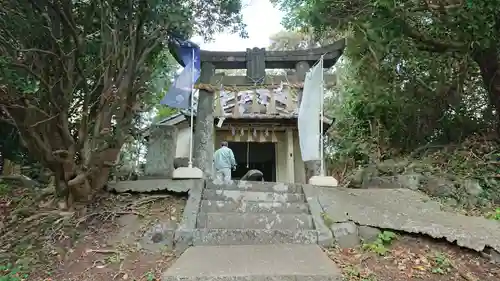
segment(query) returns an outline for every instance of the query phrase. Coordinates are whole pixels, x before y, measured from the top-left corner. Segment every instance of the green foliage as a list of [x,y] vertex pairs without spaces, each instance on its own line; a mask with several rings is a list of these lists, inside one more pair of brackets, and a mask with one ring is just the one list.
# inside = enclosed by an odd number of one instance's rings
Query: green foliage
[[[335,130],[329,138],[329,160],[338,173],[346,168],[351,168],[396,157],[413,156],[413,152],[427,146],[455,145],[477,134],[488,133],[500,124],[500,106],[494,97],[500,95],[500,81],[494,73],[500,64],[500,27],[498,7],[500,0],[447,3],[436,4],[423,1],[393,1],[381,0],[361,1],[273,0],[285,13],[284,25],[291,30],[301,29],[313,31],[319,40],[333,34],[343,34],[347,40],[347,48],[334,69],[339,79],[335,90],[336,94],[326,102],[327,110],[336,120]],[[459,149],[453,158],[458,158],[446,167],[444,158],[439,158],[443,163],[435,164],[448,172],[479,179],[488,189],[500,190],[489,170],[495,169],[494,165],[484,165],[470,158]],[[487,176],[480,174],[489,168]]]
[[18,281],[27,280],[28,276],[28,274],[24,274],[19,267],[15,267],[11,264],[10,263],[5,265],[0,265],[0,281]]
[[374,242],[365,244],[363,245],[363,249],[370,251],[382,256],[386,255],[389,250],[388,250],[387,246],[391,244],[397,237],[397,236],[394,232],[388,231],[383,231],[383,232],[379,234],[377,238]]
[[[245,36],[244,25],[242,21],[240,0],[206,1],[189,0],[183,1],[152,0],[148,1],[137,0],[125,1],[112,0],[98,1],[24,1],[4,0],[0,6],[0,48],[2,52],[0,59],[0,118],[14,124],[14,128],[0,128],[2,133],[18,132],[32,156],[53,172],[73,175],[90,170],[107,172],[102,167],[106,161],[113,161],[118,149],[131,138],[137,139],[152,111],[158,110],[162,114],[169,110],[157,104],[170,84],[172,73],[178,68],[165,46],[172,34],[187,38],[199,34],[210,39],[215,32],[230,30]],[[90,173],[83,178],[96,185],[91,190],[99,190],[103,185],[90,179],[98,173]],[[18,139],[2,145],[2,150],[6,151],[18,144]],[[69,167],[73,171],[60,171]],[[72,164],[59,165],[63,162]]]
[[153,281],[155,280],[155,276],[153,272],[147,272],[146,275],[146,280],[149,281]]
[[155,111],[155,121],[158,121],[171,115],[177,112],[179,110],[160,104],[160,101],[164,96],[168,90],[175,75],[175,70],[177,70],[179,66],[172,56],[167,50],[163,50],[156,59],[155,68],[151,75],[151,79],[148,83],[148,89],[146,97],[142,100],[146,101],[147,109]]
[[360,271],[359,268],[352,266],[347,266],[344,270],[343,276],[343,280],[346,281],[356,280],[363,281],[377,281],[377,280],[376,276],[372,273],[368,273],[368,274],[365,273]]
[[487,218],[493,220],[500,221],[500,208],[495,208],[497,209],[493,212],[487,215]]
[[9,194],[10,190],[9,186],[5,183],[0,181],[0,196],[1,196]]
[[334,223],[334,222],[332,218],[325,212],[322,212],[321,215],[321,217],[326,227],[327,226],[329,229]]
[[436,252],[432,260],[433,266],[431,270],[432,273],[437,274],[443,274],[443,275],[448,273],[451,271],[452,267],[451,261],[449,259],[445,254],[441,253],[437,253]]

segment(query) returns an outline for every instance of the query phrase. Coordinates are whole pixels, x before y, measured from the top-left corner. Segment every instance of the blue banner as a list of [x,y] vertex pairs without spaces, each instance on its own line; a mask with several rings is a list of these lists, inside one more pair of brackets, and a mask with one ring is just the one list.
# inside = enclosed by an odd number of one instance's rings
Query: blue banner
[[200,54],[200,48],[195,44],[187,40],[183,40],[174,38],[177,53],[186,67],[182,71],[177,77],[160,103],[174,108],[181,108],[186,109],[190,107],[190,98],[193,91],[194,84],[198,80],[201,71]]

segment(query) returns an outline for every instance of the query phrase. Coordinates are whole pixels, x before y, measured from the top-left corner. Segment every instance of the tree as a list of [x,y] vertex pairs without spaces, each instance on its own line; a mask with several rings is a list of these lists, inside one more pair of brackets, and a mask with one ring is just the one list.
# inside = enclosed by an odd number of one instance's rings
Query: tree
[[331,44],[335,41],[341,38],[334,33],[330,33],[321,37],[315,37],[313,32],[311,30],[313,29],[294,29],[292,30],[284,30],[272,35],[270,38],[271,43],[270,44],[269,49],[279,51],[299,50],[303,50],[320,47]]
[[311,35],[304,32],[292,31],[288,31],[284,30],[270,36],[270,40],[271,42],[269,48],[271,50],[283,51],[292,50],[301,50],[306,49],[313,48],[318,46],[318,44]]
[[[289,28],[312,27],[320,35],[333,29],[348,32],[350,41],[347,54],[353,65],[360,68],[350,71],[364,79],[369,75],[372,82],[377,86],[399,92],[398,88],[388,87],[388,83],[397,84],[418,97],[423,95],[415,92],[433,93],[444,96],[441,101],[448,99],[441,108],[441,114],[452,108],[469,111],[478,104],[470,105],[475,101],[481,101],[485,96],[490,106],[479,114],[484,118],[495,113],[496,129],[500,133],[500,77],[499,73],[500,21],[499,1],[446,1],[442,2],[430,1],[350,1],[276,0],[275,2],[288,14],[285,23]],[[476,82],[481,82],[483,91],[475,91]],[[448,100],[454,100],[451,105]]]
[[75,200],[88,199],[106,184],[110,168],[114,165],[122,145],[134,134],[137,117],[156,97],[150,83],[158,65],[165,62],[165,44],[172,33],[188,36],[195,33],[202,33],[207,36],[227,28],[237,31],[243,30],[240,11],[241,5],[239,0],[211,1],[174,1],[154,0],[150,1],[134,0],[127,1],[109,0],[92,1],[48,0],[0,0],[0,105],[6,116],[5,120],[16,127],[23,142],[34,157],[55,174],[57,194],[69,204]]

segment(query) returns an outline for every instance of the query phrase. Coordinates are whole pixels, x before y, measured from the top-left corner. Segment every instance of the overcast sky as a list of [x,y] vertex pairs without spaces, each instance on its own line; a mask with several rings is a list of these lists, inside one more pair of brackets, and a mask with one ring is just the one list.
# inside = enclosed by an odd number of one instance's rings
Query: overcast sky
[[242,12],[244,21],[247,25],[248,39],[242,39],[236,34],[229,34],[227,33],[217,34],[212,42],[202,42],[202,38],[198,37],[193,38],[194,42],[200,45],[201,48],[206,50],[221,51],[244,51],[248,48],[258,47],[263,48],[269,46],[269,37],[283,29],[281,22],[283,14],[282,12],[272,6],[269,0],[246,0],[247,5],[244,5]]

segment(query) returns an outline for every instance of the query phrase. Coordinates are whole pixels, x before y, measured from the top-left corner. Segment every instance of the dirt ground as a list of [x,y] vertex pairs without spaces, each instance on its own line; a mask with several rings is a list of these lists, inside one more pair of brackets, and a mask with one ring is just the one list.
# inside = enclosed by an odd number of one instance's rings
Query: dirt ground
[[363,249],[350,249],[346,250],[336,249],[325,250],[331,259],[337,263],[343,272],[345,281],[414,281],[491,281],[500,280],[500,265],[494,264],[477,253],[451,244],[445,241],[437,241],[430,238],[411,236],[400,236],[388,247],[389,252],[382,256]]
[[159,280],[161,272],[173,262],[175,257],[171,249],[154,245],[146,249],[141,242],[145,232],[158,223],[180,221],[187,196],[174,194],[134,195],[129,194],[113,195],[105,194],[93,204],[70,212],[62,212],[54,209],[47,198],[40,200],[39,195],[22,189],[16,189],[8,194],[0,194],[0,280],[19,281],[93,281],[125,280],[144,281]]
[[[57,266],[49,278],[42,278],[38,280],[51,281],[98,281],[121,280],[148,281],[160,280],[161,273],[175,260],[175,255],[172,249],[159,247],[154,251],[142,248],[139,243],[145,232],[155,224],[160,222],[180,220],[185,202],[184,198],[171,196],[157,200],[148,205],[148,216],[142,216],[132,213],[126,213],[112,221],[104,223],[98,227],[90,227],[86,234],[72,249]],[[152,201],[154,196],[150,196]]]
[[[93,204],[79,210],[70,212],[61,212],[51,208],[50,199],[44,198],[19,188],[7,194],[0,194],[0,280],[19,281],[96,281],[123,280],[146,281],[160,280],[161,273],[175,261],[175,256],[172,250],[166,247],[146,248],[140,242],[146,231],[156,224],[167,221],[175,222],[180,220],[186,197],[171,194],[137,195],[126,194],[118,195],[105,194]],[[406,281],[410,280],[431,281],[489,281],[500,280],[500,266],[491,263],[474,252],[447,243],[421,237],[399,235],[387,248],[387,253],[382,256],[365,249],[354,249],[346,250],[332,249],[326,250],[328,255],[342,268],[346,281]]]

